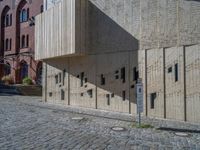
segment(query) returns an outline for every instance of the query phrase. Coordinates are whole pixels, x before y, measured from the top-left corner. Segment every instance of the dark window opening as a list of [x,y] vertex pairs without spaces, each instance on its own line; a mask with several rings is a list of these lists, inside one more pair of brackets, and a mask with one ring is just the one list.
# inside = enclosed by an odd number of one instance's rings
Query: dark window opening
[[56,74],[55,79],[56,84],[58,84],[58,74],[57,76]]
[[87,92],[91,99],[93,96],[93,90],[91,89],[92,90],[88,90]]
[[139,76],[139,72],[138,72],[136,67],[134,67],[133,70],[133,81],[137,81]]
[[86,77],[85,79],[85,83],[87,83],[88,79]]
[[113,99],[115,95],[114,94],[113,92],[111,95],[111,96]]
[[135,88],[135,85],[132,85],[131,87],[132,89]]
[[106,95],[107,101],[107,105],[110,105],[110,94],[108,94]]
[[126,99],[126,91],[122,91],[122,98],[124,102]]
[[49,92],[49,97],[52,97],[53,94],[51,93],[53,92]]
[[125,67],[121,68],[121,78],[123,83],[127,82],[126,81],[125,74]]
[[78,78],[81,76],[77,75],[77,79]]
[[65,85],[65,81],[66,71],[64,68],[63,73],[63,87]]
[[157,94],[155,93],[151,93],[150,98],[150,108],[153,109],[155,108],[155,100],[157,96]]
[[115,79],[119,79],[119,76],[117,75],[116,74]]
[[40,8],[40,12],[42,13],[44,9],[43,5],[41,5]]
[[84,93],[81,93],[81,97],[85,96],[84,95]]
[[101,85],[105,85],[105,78],[103,74],[101,76]]
[[61,93],[61,100],[64,100],[65,98],[65,92],[62,88]]
[[168,73],[171,73],[172,71],[172,67],[169,67],[168,69]]
[[59,74],[59,83],[63,82],[62,81],[62,76],[60,72]]
[[178,64],[175,64],[175,81],[176,83],[179,79],[178,74]]
[[83,87],[84,81],[84,72],[81,72],[81,87]]

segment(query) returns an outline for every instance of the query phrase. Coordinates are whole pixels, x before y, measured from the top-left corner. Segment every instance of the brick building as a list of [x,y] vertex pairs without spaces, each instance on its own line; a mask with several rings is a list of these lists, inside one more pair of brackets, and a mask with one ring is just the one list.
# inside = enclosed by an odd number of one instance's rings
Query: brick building
[[0,0],[0,11],[1,15],[0,22],[1,26],[0,35],[1,41],[0,62],[1,60],[0,67],[0,78],[5,75],[11,75],[15,83],[21,83],[24,77],[29,77],[33,79],[37,83],[41,83],[42,63],[34,60],[34,38],[35,16],[43,11],[43,0]]

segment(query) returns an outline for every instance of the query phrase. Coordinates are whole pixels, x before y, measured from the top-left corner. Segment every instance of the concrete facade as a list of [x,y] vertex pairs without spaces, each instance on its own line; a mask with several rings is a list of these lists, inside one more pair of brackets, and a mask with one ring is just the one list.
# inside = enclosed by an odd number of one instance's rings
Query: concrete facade
[[[34,17],[43,11],[43,0],[33,0],[35,1],[27,0],[0,0],[0,10],[1,16],[0,20],[1,26],[1,37],[0,35],[1,40],[0,65],[0,79],[6,75],[10,75],[13,79],[14,83],[21,83],[24,77],[28,76],[36,82],[38,83],[41,82],[42,63],[38,61],[35,61],[34,56],[35,45],[34,40],[34,30],[35,32],[34,23]],[[31,21],[29,21],[32,20],[32,24]]]
[[[144,86],[144,98],[145,110],[144,115],[151,117],[172,119],[193,122],[199,122],[200,118],[198,106],[200,106],[199,78],[200,72],[199,63],[200,33],[200,1],[172,0],[123,0],[86,0],[82,1],[78,0],[73,1],[71,0],[56,4],[52,9],[48,10],[42,15],[38,16],[36,20],[36,35],[38,42],[36,42],[36,55],[37,59],[41,59],[45,62],[43,95],[45,100],[50,102],[83,107],[87,107],[127,113],[136,114],[136,97],[135,88],[138,75],[142,79]],[[70,32],[65,30],[65,35],[72,33],[75,36],[72,42],[63,36],[57,35],[52,36],[52,41],[46,46],[41,45],[51,38],[50,32],[41,31],[42,26],[48,24],[49,19],[45,19],[51,13],[55,14],[58,9],[66,10],[60,5],[72,8],[71,13],[76,19],[71,21],[72,25]],[[49,46],[55,46],[60,39],[66,40],[64,44],[69,43],[70,47],[74,47],[72,56],[71,48],[62,48],[58,50]],[[61,25],[62,30],[63,15],[57,15],[61,18],[57,26]],[[44,49],[45,55],[40,53],[38,49]],[[52,27],[49,31],[59,30]]]

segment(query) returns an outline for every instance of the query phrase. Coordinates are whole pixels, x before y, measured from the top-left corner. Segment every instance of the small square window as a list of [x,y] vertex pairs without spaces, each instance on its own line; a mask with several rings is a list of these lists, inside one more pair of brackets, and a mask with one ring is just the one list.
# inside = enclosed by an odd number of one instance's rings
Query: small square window
[[49,92],[49,97],[52,97],[53,94],[51,93],[53,92]]
[[168,73],[171,73],[172,71],[172,67],[169,67],[168,69]]

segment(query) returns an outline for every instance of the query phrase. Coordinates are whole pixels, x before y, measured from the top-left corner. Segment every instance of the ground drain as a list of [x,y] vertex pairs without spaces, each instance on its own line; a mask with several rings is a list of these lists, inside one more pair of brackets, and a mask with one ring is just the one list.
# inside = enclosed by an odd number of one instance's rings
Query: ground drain
[[122,127],[112,127],[111,129],[114,131],[119,131],[117,132],[123,131],[127,130],[126,129]]
[[77,121],[85,119],[82,117],[73,117],[72,120],[77,120]]
[[189,135],[189,134],[181,132],[175,132],[175,135],[183,137],[188,137]]

